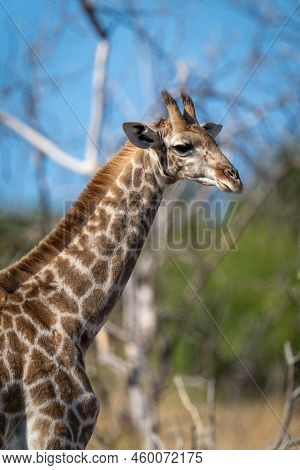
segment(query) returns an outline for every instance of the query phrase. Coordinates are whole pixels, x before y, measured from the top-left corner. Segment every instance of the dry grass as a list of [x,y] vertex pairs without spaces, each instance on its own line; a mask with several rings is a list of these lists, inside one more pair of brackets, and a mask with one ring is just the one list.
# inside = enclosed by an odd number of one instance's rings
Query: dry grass
[[[216,445],[217,449],[267,449],[279,431],[282,412],[283,399],[269,397],[268,403],[263,399],[218,402],[216,406]],[[161,436],[163,440],[168,448],[174,446],[174,436],[178,429],[175,422],[180,423],[180,430],[183,436],[185,444],[185,448],[190,448],[192,440],[192,427],[191,420],[188,414],[176,400],[161,404],[160,410]],[[291,428],[292,433],[295,438],[300,436],[300,406],[295,411],[294,417]],[[198,406],[201,412],[201,416],[205,419],[205,411],[199,403]]]
[[[280,421],[282,414],[283,398],[268,396],[268,403],[262,398],[250,400],[239,400],[235,399],[224,401],[219,401],[216,406],[216,445],[217,449],[266,449],[277,435],[280,425]],[[126,396],[124,384],[111,373],[107,371],[101,374],[101,382],[106,384],[106,391],[101,387],[99,391],[99,377],[94,376],[94,388],[102,395],[101,409],[96,430],[89,444],[89,449],[140,449],[139,438],[131,427],[126,408]],[[159,426],[159,434],[167,449],[176,449],[176,443],[182,439],[184,443],[184,448],[189,449],[192,445],[192,425],[190,417],[183,407],[176,393],[174,386],[170,384],[165,390],[157,411]],[[300,438],[300,405],[295,410],[291,431],[294,438]],[[204,397],[195,394],[191,397],[197,406],[204,421],[207,421]]]

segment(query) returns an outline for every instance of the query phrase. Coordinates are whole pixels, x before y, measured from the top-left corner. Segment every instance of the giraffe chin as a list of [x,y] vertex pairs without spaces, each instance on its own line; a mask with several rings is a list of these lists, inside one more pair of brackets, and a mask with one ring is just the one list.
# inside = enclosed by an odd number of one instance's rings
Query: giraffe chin
[[240,180],[234,183],[230,181],[229,183],[229,181],[225,183],[224,181],[216,180],[215,183],[216,187],[222,191],[225,192],[229,192],[238,193],[242,192],[243,186]]
[[224,192],[239,192],[242,191],[238,189],[233,185],[229,183],[228,184],[223,181],[206,177],[193,178],[185,177],[194,181],[195,181],[200,184],[207,186],[214,186],[218,188],[220,190]]
[[188,179],[190,179],[199,183],[200,184],[208,186],[216,186],[216,180],[207,177],[191,178],[185,177]]

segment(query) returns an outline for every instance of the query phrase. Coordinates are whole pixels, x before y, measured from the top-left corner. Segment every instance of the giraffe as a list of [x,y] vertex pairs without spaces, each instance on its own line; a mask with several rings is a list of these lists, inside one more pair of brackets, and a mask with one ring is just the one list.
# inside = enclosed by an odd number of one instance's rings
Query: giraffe
[[[28,253],[19,260],[7,268],[0,271],[0,305],[5,302],[8,293],[12,293],[24,282],[49,262],[61,251],[69,244],[75,235],[85,223],[105,193],[107,187],[103,187],[103,172],[98,172],[91,180],[69,211],[59,222],[49,234],[35,247]],[[111,176],[114,171],[114,165],[110,165],[109,171]]]
[[[109,313],[121,294],[136,263],[167,186],[181,180],[192,180],[207,185],[214,185],[224,191],[241,192],[242,184],[238,173],[216,144],[215,139],[222,126],[215,124],[198,124],[193,101],[188,95],[182,94],[183,110],[182,114],[173,96],[166,92],[161,92],[169,117],[163,118],[149,126],[140,122],[123,123],[123,128],[128,140],[120,151],[98,172],[71,211],[72,216],[60,222],[57,228],[32,253],[3,273],[10,282],[4,285],[5,298],[0,308],[0,448],[13,449],[84,449],[92,434],[99,411],[99,403],[87,376],[84,361],[85,352],[105,322]],[[67,240],[61,239],[67,232]]]

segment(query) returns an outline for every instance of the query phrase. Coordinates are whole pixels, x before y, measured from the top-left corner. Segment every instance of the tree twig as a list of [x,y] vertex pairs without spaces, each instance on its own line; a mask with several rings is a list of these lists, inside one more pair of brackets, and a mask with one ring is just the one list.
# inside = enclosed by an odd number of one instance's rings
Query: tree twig
[[[215,433],[215,418],[211,416],[215,414],[214,407],[214,403],[215,395],[213,390],[212,394],[212,386],[214,388],[214,383],[204,379],[201,377],[187,377],[183,378],[179,376],[175,376],[173,380],[177,390],[178,394],[183,406],[190,415],[194,426],[195,434],[194,436],[195,440],[195,444],[197,448],[203,448],[204,446],[209,449],[215,448],[215,443],[214,439]],[[209,426],[208,428],[205,426],[196,406],[191,401],[185,387],[185,383],[187,386],[202,387],[207,387],[207,401],[209,408],[208,412]]]
[[88,162],[78,160],[68,153],[62,150],[49,139],[34,129],[17,118],[8,113],[0,112],[0,123],[11,129],[18,135],[22,137],[34,147],[54,161],[67,169],[80,174],[86,175],[90,175],[94,169]]
[[107,39],[104,39],[98,43],[96,50],[94,62],[93,83],[93,92],[91,110],[89,129],[87,136],[85,159],[92,167],[97,167],[98,157],[98,147],[97,145],[101,131],[104,107],[105,85],[106,72],[109,52],[109,44]]
[[97,17],[97,8],[92,4],[94,3],[90,0],[80,0],[80,3],[82,8],[88,19],[92,25],[97,35],[102,39],[107,39],[107,32]]
[[297,446],[297,442],[291,437],[289,432],[289,428],[293,415],[294,405],[295,401],[298,397],[300,392],[300,386],[294,390],[294,381],[295,363],[298,362],[298,356],[294,356],[289,342],[286,342],[284,346],[284,354],[287,367],[287,372],[286,395],[283,411],[282,425],[277,437],[271,446],[271,449],[287,449],[293,446]]

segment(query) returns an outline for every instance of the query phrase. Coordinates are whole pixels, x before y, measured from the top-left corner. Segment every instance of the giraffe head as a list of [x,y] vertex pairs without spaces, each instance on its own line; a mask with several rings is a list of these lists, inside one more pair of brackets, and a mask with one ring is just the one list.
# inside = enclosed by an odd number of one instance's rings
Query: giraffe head
[[199,124],[197,120],[193,100],[187,95],[182,93],[183,113],[181,113],[175,100],[168,92],[164,91],[162,97],[169,113],[167,120],[163,118],[151,126],[138,122],[123,123],[123,128],[129,140],[136,146],[143,149],[150,149],[158,154],[162,172],[169,182],[189,179],[207,185],[213,185],[223,191],[236,192],[241,192],[242,184],[238,172],[221,151],[216,143],[215,138],[222,129],[222,125],[210,123]]

